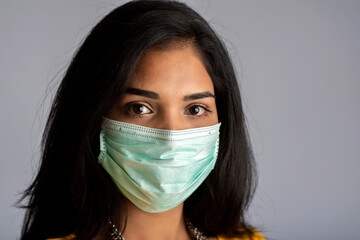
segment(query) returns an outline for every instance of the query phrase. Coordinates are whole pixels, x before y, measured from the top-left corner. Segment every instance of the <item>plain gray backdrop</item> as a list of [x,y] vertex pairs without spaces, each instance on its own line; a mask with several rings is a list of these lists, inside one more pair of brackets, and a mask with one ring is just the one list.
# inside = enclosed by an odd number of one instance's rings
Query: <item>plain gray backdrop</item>
[[[249,211],[249,219],[267,238],[283,240],[324,239],[328,240],[343,239],[353,240],[360,239],[360,154],[360,1],[327,0],[307,1],[264,1],[244,0],[238,1],[188,0],[187,3],[202,14],[222,37],[232,56],[239,78],[250,134],[259,171],[259,186],[252,206]],[[126,1],[94,0],[28,1],[0,0],[0,84],[1,130],[0,147],[1,158],[0,181],[0,239],[18,239],[24,211],[13,207],[20,194],[31,181],[38,165],[40,139],[51,101],[60,80],[73,54],[90,29],[107,13]]]

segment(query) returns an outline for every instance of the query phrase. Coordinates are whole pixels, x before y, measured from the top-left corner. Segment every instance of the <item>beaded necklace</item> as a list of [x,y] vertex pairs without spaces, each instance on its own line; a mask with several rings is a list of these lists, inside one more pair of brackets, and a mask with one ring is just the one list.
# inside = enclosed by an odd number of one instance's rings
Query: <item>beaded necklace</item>
[[[196,227],[187,219],[186,218],[185,223],[186,227],[193,240],[206,240],[207,238],[202,231],[201,231]],[[114,224],[109,220],[109,223],[111,227],[110,235],[112,239],[113,240],[125,240],[124,236],[122,234]]]

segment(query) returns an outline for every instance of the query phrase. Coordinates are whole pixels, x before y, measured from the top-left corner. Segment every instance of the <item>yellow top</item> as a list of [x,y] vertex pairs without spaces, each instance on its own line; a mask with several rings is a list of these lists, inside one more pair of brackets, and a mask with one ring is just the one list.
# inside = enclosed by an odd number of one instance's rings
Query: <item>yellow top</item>
[[[217,240],[250,240],[250,238],[248,237],[236,238],[229,238],[221,236],[217,236]],[[261,233],[255,230],[254,233],[252,240],[266,240],[262,235]],[[71,240],[76,236],[74,235],[70,235],[62,238],[53,238],[47,240]]]
[[[249,236],[245,236],[240,238],[236,237],[232,238],[224,237],[220,235],[221,236],[217,236],[217,240],[250,240],[250,237]],[[252,240],[266,240],[262,235],[261,233],[255,230],[254,229],[254,234]]]

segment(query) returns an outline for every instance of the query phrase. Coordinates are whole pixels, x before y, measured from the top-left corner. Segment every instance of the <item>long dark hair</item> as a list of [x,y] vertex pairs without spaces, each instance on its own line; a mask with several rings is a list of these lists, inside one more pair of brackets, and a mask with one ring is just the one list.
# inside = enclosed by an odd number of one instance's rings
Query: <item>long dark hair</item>
[[93,29],[75,55],[59,87],[49,115],[42,139],[42,159],[40,168],[35,179],[25,192],[21,201],[28,200],[21,239],[43,239],[74,234],[80,239],[90,239],[108,227],[108,218],[119,226],[126,226],[126,215],[125,200],[111,178],[97,162],[99,151],[99,135],[102,117],[106,115],[117,99],[122,94],[137,63],[147,49],[160,46],[166,46],[175,41],[189,41],[200,54],[214,85],[218,115],[221,126],[219,155],[215,168],[205,181],[185,203],[184,214],[196,226],[210,236],[221,234],[240,236],[246,233],[251,235],[251,230],[244,217],[255,190],[256,178],[254,163],[246,129],[239,90],[232,63],[223,44],[205,20],[193,10],[182,3],[171,1],[133,1],[117,8],[101,20]]

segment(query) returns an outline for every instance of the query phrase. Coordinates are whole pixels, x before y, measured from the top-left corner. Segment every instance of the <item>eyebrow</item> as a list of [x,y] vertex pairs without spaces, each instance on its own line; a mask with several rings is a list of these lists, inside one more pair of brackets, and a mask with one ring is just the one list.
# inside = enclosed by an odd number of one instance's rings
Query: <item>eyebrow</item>
[[[130,88],[132,87],[125,89],[125,93],[132,94],[149,98],[154,99],[159,99],[159,95],[156,93],[151,91],[135,88]],[[201,99],[205,98],[210,97],[216,98],[215,95],[208,91],[204,91],[204,92],[195,93],[184,96],[183,100],[186,101]]]
[[208,91],[204,91],[206,92],[201,92],[188,95],[184,96],[184,101],[194,100],[210,97],[216,98],[214,94],[213,94]]
[[128,88],[125,90],[125,94],[126,93],[142,96],[153,99],[159,99],[159,95],[156,93],[151,91],[139,89],[137,88]]

